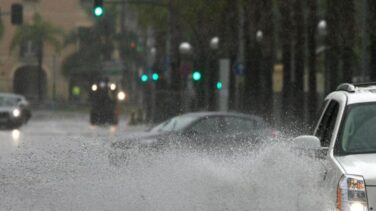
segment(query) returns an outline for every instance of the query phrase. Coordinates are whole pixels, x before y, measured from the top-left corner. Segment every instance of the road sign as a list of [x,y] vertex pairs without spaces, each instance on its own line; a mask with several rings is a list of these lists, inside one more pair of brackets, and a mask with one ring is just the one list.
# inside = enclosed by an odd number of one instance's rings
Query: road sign
[[236,75],[244,75],[245,73],[245,65],[241,63],[237,63],[233,66],[233,70]]

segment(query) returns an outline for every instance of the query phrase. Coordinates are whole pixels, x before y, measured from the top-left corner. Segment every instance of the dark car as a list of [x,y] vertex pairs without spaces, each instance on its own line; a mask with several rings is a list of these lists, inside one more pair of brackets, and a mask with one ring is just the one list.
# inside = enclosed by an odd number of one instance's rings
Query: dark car
[[96,83],[91,86],[90,98],[91,104],[90,119],[90,123],[94,125],[107,124],[111,124],[115,125],[118,124],[118,118],[120,111],[120,107],[119,102],[125,100],[126,96],[124,92],[120,91],[118,85],[115,83],[111,82],[107,79],[101,79]]
[[237,113],[221,112],[200,112],[196,113],[190,113],[172,118],[154,127],[142,134],[137,134],[133,136],[126,137],[121,141],[113,143],[111,147],[118,148],[126,148],[134,145],[158,147],[168,144],[188,145],[188,146],[200,149],[231,148],[238,147],[243,148],[245,144],[248,146],[260,141],[276,136],[277,132],[273,129],[261,118],[257,116]]
[[29,102],[23,96],[14,94],[6,93],[0,93],[0,127],[11,128],[18,128],[24,124],[28,122],[31,117],[31,111],[29,106]]

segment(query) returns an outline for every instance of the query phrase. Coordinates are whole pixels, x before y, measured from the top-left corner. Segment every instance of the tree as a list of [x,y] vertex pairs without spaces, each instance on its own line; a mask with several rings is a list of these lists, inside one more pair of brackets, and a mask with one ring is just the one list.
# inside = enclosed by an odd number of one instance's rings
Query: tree
[[105,61],[110,61],[112,58],[112,54],[115,48],[115,41],[119,41],[122,50],[126,48],[120,40],[120,35],[116,33],[116,24],[117,14],[113,8],[109,8],[105,16],[98,18],[93,26],[89,27],[81,27],[77,30],[71,31],[65,38],[64,46],[77,45],[79,46],[78,50],[66,58],[63,62],[63,74],[68,78],[72,79],[73,77],[77,80],[84,80],[89,81],[93,80],[102,74],[102,63]]
[[[375,23],[376,17],[376,1],[368,1],[368,12],[369,14],[367,22],[368,24],[367,29],[368,27],[368,31],[370,42],[370,43],[368,47],[368,50],[371,58],[376,58],[376,21]],[[371,71],[370,72],[370,77],[371,81],[376,81],[376,59],[371,59],[369,67]]]
[[351,83],[353,78],[354,67],[355,59],[354,47],[355,43],[355,33],[356,35],[355,26],[356,23],[355,18],[355,9],[354,0],[342,0],[340,5],[341,9],[341,14],[340,19],[343,31],[341,38],[341,46],[342,54],[341,52],[342,64],[342,81]]
[[3,37],[4,33],[4,27],[1,17],[0,19],[0,39]]
[[301,0],[294,0],[293,5],[293,12],[294,34],[294,76],[292,81],[293,85],[293,89],[294,97],[293,104],[294,104],[293,108],[295,116],[294,118],[300,122],[304,121],[304,79],[305,57],[305,38],[304,27],[305,23],[303,11],[305,11]]
[[37,49],[36,55],[38,63],[38,67],[39,71],[38,76],[38,97],[39,101],[43,100],[43,89],[41,81],[42,81],[42,77],[43,69],[42,70],[44,52],[44,48],[45,44],[53,46],[57,52],[61,50],[61,43],[59,38],[63,36],[63,32],[60,29],[48,22],[43,20],[39,14],[35,14],[33,18],[33,23],[26,23],[21,26],[17,28],[16,32],[11,42],[10,49],[12,52],[17,46],[21,46],[24,43],[30,41],[36,45],[38,50]]
[[282,52],[283,76],[282,110],[286,112],[284,116],[285,122],[289,122],[291,113],[291,108],[292,96],[293,88],[291,82],[291,74],[292,66],[291,62],[292,58],[292,38],[293,27],[292,23],[291,12],[292,8],[290,6],[291,0],[280,0],[278,2],[279,12],[281,17],[280,24],[281,26],[279,35],[281,44]]
[[307,33],[308,37],[307,41],[308,53],[308,61],[309,77],[308,81],[309,95],[308,94],[309,101],[308,105],[309,123],[314,123],[316,117],[317,105],[317,89],[316,66],[317,68],[316,61],[316,42],[317,24],[318,20],[317,15],[317,0],[308,0],[308,22]]

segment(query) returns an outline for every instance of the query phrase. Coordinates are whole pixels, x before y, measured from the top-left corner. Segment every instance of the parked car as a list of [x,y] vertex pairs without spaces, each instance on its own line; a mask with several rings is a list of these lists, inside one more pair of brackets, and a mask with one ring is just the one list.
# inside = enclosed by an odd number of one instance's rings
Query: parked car
[[262,140],[267,137],[272,137],[277,134],[263,119],[257,116],[237,113],[221,112],[198,112],[194,113],[189,113],[172,118],[150,129],[144,133],[128,137],[121,141],[113,143],[111,147],[118,148],[123,148],[135,144],[147,146],[160,147],[167,144],[173,144],[186,145],[200,149],[227,148],[240,147],[245,144],[250,144]]
[[294,142],[302,147],[324,153],[324,162],[326,170],[324,177],[324,185],[330,190],[330,198],[328,198],[332,207],[328,210],[353,211],[376,210],[376,83],[370,83],[368,84],[343,84],[339,86],[337,90],[327,96],[325,100],[322,113],[312,136],[302,136],[295,139]]
[[23,96],[14,94],[6,93],[0,93],[0,125],[1,127],[12,128],[17,128],[28,122],[31,117],[31,112],[30,108],[29,103]]

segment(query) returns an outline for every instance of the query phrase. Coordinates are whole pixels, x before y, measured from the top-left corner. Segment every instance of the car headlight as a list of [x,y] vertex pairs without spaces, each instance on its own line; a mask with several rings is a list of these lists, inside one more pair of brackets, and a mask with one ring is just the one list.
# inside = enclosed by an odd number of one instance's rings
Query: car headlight
[[116,84],[112,83],[111,82],[110,87],[111,91],[115,91],[117,87],[116,88]]
[[117,97],[119,101],[124,101],[126,99],[126,95],[125,92],[121,91],[119,93],[118,91]]
[[21,111],[18,109],[14,109],[12,112],[13,117],[19,117],[21,115]]
[[94,91],[97,91],[98,90],[98,86],[95,84],[93,84],[91,88],[93,92]]
[[340,180],[337,189],[337,211],[368,211],[368,203],[366,191],[364,178],[362,176],[350,175],[344,175]]

